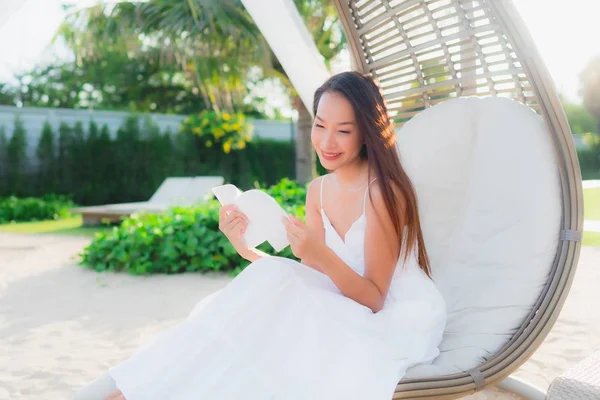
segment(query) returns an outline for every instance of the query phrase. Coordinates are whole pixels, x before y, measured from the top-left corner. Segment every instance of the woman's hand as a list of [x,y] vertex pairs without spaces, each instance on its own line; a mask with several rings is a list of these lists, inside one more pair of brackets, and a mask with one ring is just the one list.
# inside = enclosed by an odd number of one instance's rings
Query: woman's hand
[[248,248],[243,235],[248,225],[248,218],[233,205],[228,205],[220,208],[219,213],[219,229],[224,233],[240,256],[245,258]]
[[318,265],[326,247],[324,242],[316,239],[316,235],[313,234],[306,224],[299,219],[292,215],[289,218],[283,217],[283,221],[286,228],[288,241],[294,255],[305,263],[316,265]]

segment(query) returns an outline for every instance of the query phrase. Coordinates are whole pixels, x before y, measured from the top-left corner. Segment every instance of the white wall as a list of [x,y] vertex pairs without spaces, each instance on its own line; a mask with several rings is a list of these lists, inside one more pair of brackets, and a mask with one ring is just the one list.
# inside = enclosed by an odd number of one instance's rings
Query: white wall
[[[98,125],[99,129],[106,123],[113,137],[117,130],[129,113],[123,112],[66,109],[54,108],[41,108],[27,107],[21,108],[10,106],[0,106],[0,127],[4,126],[9,138],[12,134],[15,116],[20,115],[27,133],[28,147],[28,154],[33,155],[38,143],[44,123],[48,121],[57,135],[59,123],[63,121],[72,126],[78,121],[82,122],[86,131],[90,120],[94,120]],[[250,120],[253,126],[253,137],[265,138],[285,141],[292,140],[292,131],[293,127],[291,121]],[[173,132],[177,132],[181,122],[186,116],[182,115],[152,114],[147,114],[160,128],[163,133],[168,127]]]
[[[115,135],[118,128],[129,113],[125,112],[96,111],[50,108],[38,108],[30,107],[20,108],[9,106],[0,106],[0,127],[4,126],[9,137],[12,133],[15,115],[20,114],[28,136],[29,152],[35,151],[44,122],[48,120],[57,134],[59,123],[63,121],[72,126],[78,121],[82,121],[86,130],[90,120],[94,119],[100,128],[106,123],[112,135]],[[293,139],[293,125],[291,121],[250,120],[254,127],[253,136],[263,138],[286,141]],[[163,133],[169,127],[173,133],[177,131],[181,122],[185,117],[184,115],[148,114],[160,128]],[[588,147],[583,141],[581,135],[574,135],[574,141],[577,148],[582,149]]]

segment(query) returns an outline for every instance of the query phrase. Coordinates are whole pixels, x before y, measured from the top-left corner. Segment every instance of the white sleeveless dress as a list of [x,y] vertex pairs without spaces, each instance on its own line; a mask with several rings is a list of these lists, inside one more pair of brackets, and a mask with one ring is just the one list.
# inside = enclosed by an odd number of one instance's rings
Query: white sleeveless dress
[[[261,259],[251,264],[223,289],[204,299],[197,305],[186,321],[162,333],[128,359],[108,372],[128,400],[231,400],[235,399],[262,400],[389,400],[407,368],[420,363],[429,363],[439,354],[438,347],[446,322],[446,310],[444,301],[433,283],[418,266],[415,249],[406,263],[398,262],[383,309],[377,313],[341,294],[328,276],[293,260],[274,256]],[[358,274],[364,274],[364,240],[366,221],[365,211],[353,224],[343,240],[333,227],[321,208],[327,245]]]

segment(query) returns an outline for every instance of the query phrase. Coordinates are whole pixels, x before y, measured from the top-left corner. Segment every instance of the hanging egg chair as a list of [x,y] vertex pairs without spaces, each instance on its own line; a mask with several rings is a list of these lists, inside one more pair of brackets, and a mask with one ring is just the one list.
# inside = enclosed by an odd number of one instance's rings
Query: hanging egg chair
[[423,231],[435,281],[447,301],[448,321],[438,357],[429,365],[416,365],[399,381],[393,399],[456,399],[494,384],[517,392],[528,385],[507,377],[531,356],[552,327],[568,294],[580,251],[583,221],[581,176],[571,132],[552,81],[519,14],[509,0],[334,0],[346,33],[355,71],[372,74],[381,86],[390,113],[397,126],[397,144],[401,160],[415,186],[419,200]]

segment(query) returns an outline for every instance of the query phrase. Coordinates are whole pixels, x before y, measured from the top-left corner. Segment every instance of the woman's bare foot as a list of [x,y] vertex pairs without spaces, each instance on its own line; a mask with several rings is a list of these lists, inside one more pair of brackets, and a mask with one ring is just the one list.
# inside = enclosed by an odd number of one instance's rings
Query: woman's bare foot
[[126,400],[126,399],[120,390],[116,390],[110,394],[103,400]]

